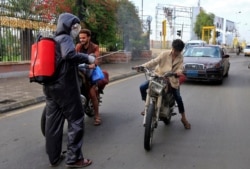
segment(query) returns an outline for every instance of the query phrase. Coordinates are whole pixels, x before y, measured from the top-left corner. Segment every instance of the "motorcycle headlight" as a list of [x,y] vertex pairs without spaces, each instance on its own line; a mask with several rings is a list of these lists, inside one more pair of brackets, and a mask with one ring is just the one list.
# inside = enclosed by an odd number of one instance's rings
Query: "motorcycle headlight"
[[164,87],[163,85],[155,81],[152,81],[151,84],[150,89],[154,92],[158,94],[162,94],[161,93]]

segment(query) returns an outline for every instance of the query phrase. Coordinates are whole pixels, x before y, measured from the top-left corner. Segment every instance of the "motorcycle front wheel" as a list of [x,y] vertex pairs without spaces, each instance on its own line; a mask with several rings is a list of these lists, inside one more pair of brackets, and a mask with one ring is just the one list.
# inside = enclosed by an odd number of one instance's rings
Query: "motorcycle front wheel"
[[45,136],[45,132],[46,120],[46,106],[45,106],[42,113],[41,120],[41,131],[43,135],[44,136]]
[[148,110],[146,116],[145,130],[144,139],[144,149],[148,151],[151,150],[153,137],[153,133],[154,131],[155,125],[153,121],[155,117],[154,116],[155,108],[153,107],[155,107],[154,103],[153,103],[149,105]]

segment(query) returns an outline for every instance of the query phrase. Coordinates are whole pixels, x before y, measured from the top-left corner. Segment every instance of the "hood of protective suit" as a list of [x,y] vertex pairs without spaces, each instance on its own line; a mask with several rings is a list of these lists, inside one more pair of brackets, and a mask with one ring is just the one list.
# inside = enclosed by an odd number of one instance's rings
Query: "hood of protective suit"
[[58,20],[56,30],[56,36],[60,35],[61,34],[68,34],[69,36],[71,29],[72,25],[73,25],[77,23],[81,24],[80,23],[80,19],[76,16],[72,14],[68,13],[62,13],[61,15],[60,13]]

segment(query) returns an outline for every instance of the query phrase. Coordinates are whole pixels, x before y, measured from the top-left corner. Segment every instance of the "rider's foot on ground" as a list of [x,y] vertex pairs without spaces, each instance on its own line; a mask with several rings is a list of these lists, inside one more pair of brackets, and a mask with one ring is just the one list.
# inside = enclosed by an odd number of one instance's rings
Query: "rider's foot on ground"
[[66,167],[73,168],[79,168],[86,167],[92,164],[92,161],[89,159],[82,159],[72,164],[66,164]]
[[191,129],[191,125],[187,120],[181,119],[181,121],[185,129]]
[[100,117],[95,117],[94,120],[94,125],[97,126],[101,125],[101,121]]
[[141,114],[143,117],[145,115],[145,111],[142,111]]

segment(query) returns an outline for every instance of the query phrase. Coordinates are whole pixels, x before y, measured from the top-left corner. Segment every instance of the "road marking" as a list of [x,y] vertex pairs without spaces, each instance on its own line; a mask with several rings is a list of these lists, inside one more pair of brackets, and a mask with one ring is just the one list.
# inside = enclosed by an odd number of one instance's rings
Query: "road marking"
[[1,113],[0,116],[0,120],[5,118],[20,114],[24,113],[28,111],[32,110],[45,106],[45,103],[41,103],[39,104],[38,104],[26,107],[27,108],[23,108],[11,111],[12,112]]

